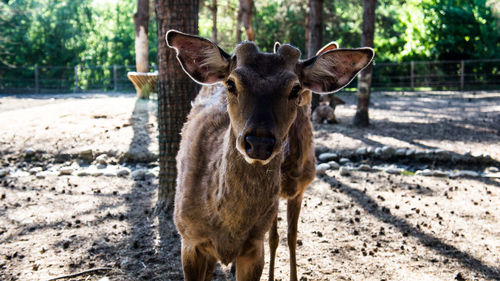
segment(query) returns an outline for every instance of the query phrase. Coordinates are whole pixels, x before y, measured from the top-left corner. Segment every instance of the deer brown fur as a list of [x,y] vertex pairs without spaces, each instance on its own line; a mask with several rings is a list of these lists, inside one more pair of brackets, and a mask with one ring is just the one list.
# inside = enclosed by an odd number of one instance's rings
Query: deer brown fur
[[178,58],[184,70],[196,81],[203,84],[224,83],[211,86],[204,86],[193,103],[193,107],[183,128],[180,148],[177,158],[178,173],[174,215],[174,221],[182,239],[182,261],[185,280],[210,280],[217,261],[227,264],[231,262],[236,263],[236,280],[259,280],[264,266],[264,235],[270,230],[271,263],[269,276],[273,276],[274,258],[278,242],[277,227],[277,215],[280,195],[288,200],[288,240],[290,252],[290,280],[297,281],[295,254],[298,221],[303,193],[315,174],[310,106],[311,90],[318,92],[332,92],[341,88],[372,60],[373,51],[368,48],[327,52],[308,61],[300,61],[300,51],[291,45],[277,45],[275,53],[262,53],[253,43],[245,42],[236,46],[234,55],[230,56],[208,40],[170,30],[165,37],[169,46],[176,49]]

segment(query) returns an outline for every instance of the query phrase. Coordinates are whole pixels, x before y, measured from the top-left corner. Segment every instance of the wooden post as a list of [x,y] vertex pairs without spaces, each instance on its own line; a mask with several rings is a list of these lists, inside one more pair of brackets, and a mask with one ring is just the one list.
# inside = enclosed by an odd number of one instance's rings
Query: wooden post
[[114,88],[114,92],[117,92],[117,66],[115,65],[113,65],[113,76]]
[[79,66],[77,64],[74,68],[75,81],[74,84],[75,82],[74,92],[75,94],[78,90],[78,86],[79,82],[78,79],[78,70]]
[[34,67],[35,83],[35,91],[36,93],[40,93],[39,82],[39,76],[38,67],[36,64]]
[[414,61],[411,61],[410,65],[411,67],[410,80],[411,78],[411,90],[414,91]]
[[464,77],[465,73],[464,64],[464,60],[461,60],[461,66],[460,83],[460,90],[463,91],[464,89]]

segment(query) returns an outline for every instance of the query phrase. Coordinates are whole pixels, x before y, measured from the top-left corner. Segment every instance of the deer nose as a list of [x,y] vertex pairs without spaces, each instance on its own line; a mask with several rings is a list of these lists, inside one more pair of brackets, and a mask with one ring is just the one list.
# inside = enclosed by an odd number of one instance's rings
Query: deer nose
[[272,154],[275,142],[275,137],[260,137],[253,135],[247,134],[244,139],[245,141],[245,152],[250,158],[262,160],[267,160]]

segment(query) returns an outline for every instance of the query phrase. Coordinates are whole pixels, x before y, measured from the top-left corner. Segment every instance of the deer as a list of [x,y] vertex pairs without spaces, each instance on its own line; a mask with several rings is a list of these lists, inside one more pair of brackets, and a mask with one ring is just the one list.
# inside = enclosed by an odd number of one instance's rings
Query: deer
[[329,93],[337,91],[346,85],[365,67],[372,61],[375,52],[370,48],[328,50],[310,59],[300,60],[301,51],[290,44],[275,44],[273,53],[261,52],[254,42],[243,42],[238,44],[230,55],[208,39],[170,29],[166,34],[167,45],[175,50],[177,59],[184,72],[203,87],[192,103],[192,108],[181,131],[181,140],[177,158],[177,177],[173,219],[181,238],[181,260],[185,280],[211,280],[217,262],[235,265],[236,280],[260,280],[265,263],[264,250],[265,235],[269,232],[270,262],[269,278],[274,281],[274,262],[279,239],[277,231],[278,213],[280,197],[287,200],[288,242],[290,254],[290,280],[297,281],[296,257],[297,226],[304,191],[315,177],[315,163],[310,105],[312,91],[319,93]]
[[320,104],[313,110],[312,115],[312,120],[317,123],[321,124],[325,122],[332,124],[337,124],[338,122],[335,116],[335,109],[337,105],[342,105],[346,102],[334,95],[323,95],[321,98]]

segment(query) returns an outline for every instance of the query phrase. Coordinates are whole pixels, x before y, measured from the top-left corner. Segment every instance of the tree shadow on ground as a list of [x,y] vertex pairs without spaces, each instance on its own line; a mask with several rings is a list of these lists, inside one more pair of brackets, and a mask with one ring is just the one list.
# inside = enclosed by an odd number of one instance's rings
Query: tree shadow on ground
[[[341,125],[315,125],[316,131],[337,132],[361,141],[366,145],[378,146],[384,145],[370,138],[369,135],[393,138],[424,149],[433,149],[422,142],[428,140],[464,142],[485,142],[498,143],[500,139],[500,116],[496,108],[500,99],[498,95],[472,97],[469,100],[455,94],[444,95],[440,93],[423,93],[406,95],[394,94],[388,96],[382,93],[374,93],[372,98],[373,102],[370,107],[372,111],[371,125],[366,128],[357,128],[352,125],[352,116],[340,116]],[[347,102],[353,110],[356,96],[345,96]]]
[[392,225],[402,233],[414,237],[424,246],[432,250],[440,255],[457,261],[471,270],[479,273],[489,279],[496,280],[500,279],[500,268],[491,267],[485,264],[480,260],[467,253],[462,251],[457,248],[442,241],[438,238],[423,232],[410,224],[403,219],[393,215],[377,204],[375,200],[360,190],[349,186],[330,177],[321,177],[320,180],[325,182],[333,188],[337,188],[352,199],[355,203],[361,207],[367,212],[383,222]]
[[[175,249],[177,243],[173,243],[172,247],[168,248],[164,247],[163,243],[158,243],[158,231],[162,230],[157,228],[153,211],[155,201],[156,191],[158,187],[157,181],[150,178],[135,177],[130,193],[126,195],[131,199],[127,201],[127,208],[126,217],[130,227],[130,232],[127,236],[117,247],[118,255],[122,260],[120,267],[128,279],[135,280],[182,280],[182,271],[175,271],[175,267],[169,268],[164,268],[174,263],[171,256],[180,256],[180,250]],[[146,152],[151,140],[150,130],[148,126],[150,110],[153,109],[148,100],[137,99],[135,105],[134,110],[130,119],[130,123],[133,129],[133,137],[130,143],[128,152],[134,154]],[[144,163],[145,168],[148,163]]]
[[394,138],[401,141],[414,145],[423,149],[432,149],[433,147],[420,143],[421,140],[458,141],[495,142],[500,141],[500,135],[495,133],[491,127],[494,124],[488,124],[484,127],[479,127],[473,124],[457,124],[457,122],[446,120],[425,123],[421,122],[394,122],[390,120],[372,120],[370,126],[366,128],[358,128],[349,124],[334,125],[324,124],[315,124],[315,131],[320,132],[335,133],[339,133],[361,141],[367,145],[376,146],[385,145],[368,137],[371,135]]
[[[431,140],[440,141],[457,142],[457,146],[463,146],[463,143],[471,142],[480,143],[487,143],[491,144],[500,143],[500,135],[495,134],[491,129],[483,129],[475,127],[472,124],[468,125],[458,124],[448,120],[442,120],[435,122],[426,123],[410,122],[393,122],[389,120],[376,120],[367,128],[357,128],[352,125],[342,125],[335,127],[335,125],[315,125],[315,130],[321,133],[326,134],[334,132],[359,141],[362,143],[360,146],[382,147],[389,144],[373,140],[372,137],[392,138],[416,147],[427,150],[434,150],[441,147],[436,146],[426,145],[421,141]],[[441,165],[451,168],[456,164],[463,164],[459,169],[468,169],[483,168],[489,166],[500,166],[500,161],[492,158],[488,161],[471,161],[465,162],[461,160],[456,163],[451,161],[441,161]],[[462,154],[447,150],[453,159],[461,159]],[[349,151],[353,148],[346,148],[341,146],[333,148],[338,152]],[[420,162],[428,162],[434,167],[435,161],[426,161],[421,158]],[[484,151],[474,151],[474,153],[484,153]]]

